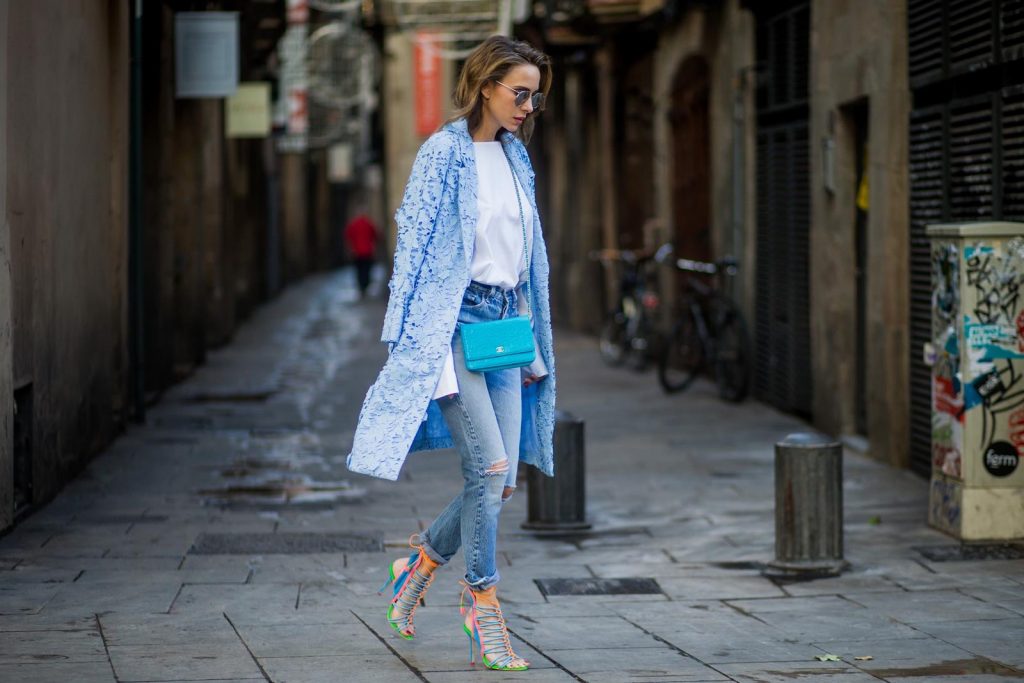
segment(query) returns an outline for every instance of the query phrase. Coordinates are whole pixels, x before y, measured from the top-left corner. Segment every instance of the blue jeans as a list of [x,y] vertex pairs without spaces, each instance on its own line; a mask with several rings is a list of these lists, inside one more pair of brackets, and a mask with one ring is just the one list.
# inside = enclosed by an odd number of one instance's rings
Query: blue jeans
[[[497,583],[500,578],[496,565],[496,541],[498,521],[505,488],[515,488],[518,461],[521,423],[521,372],[519,368],[482,373],[471,372],[466,368],[459,335],[456,330],[452,343],[459,393],[437,400],[460,457],[464,482],[463,491],[452,500],[420,538],[424,552],[436,562],[446,564],[462,545],[465,550],[466,571],[465,580],[474,588],[485,589]],[[517,315],[516,292],[473,282],[466,289],[458,319],[461,324],[503,319]]]

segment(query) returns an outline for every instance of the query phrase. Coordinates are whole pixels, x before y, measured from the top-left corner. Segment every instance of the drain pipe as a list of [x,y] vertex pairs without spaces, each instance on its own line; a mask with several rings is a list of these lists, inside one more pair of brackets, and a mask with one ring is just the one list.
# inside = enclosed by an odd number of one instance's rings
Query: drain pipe
[[[744,236],[746,225],[746,146],[747,124],[746,98],[749,79],[748,74],[756,73],[755,66],[745,66],[736,71],[734,83],[732,151],[732,255],[741,265],[745,269],[751,265],[744,260],[746,250]],[[738,293],[731,290],[730,295],[736,298]],[[736,287],[738,283],[730,283],[730,287]]]
[[140,423],[145,421],[144,334],[143,301],[144,269],[142,194],[142,30],[143,0],[135,0],[131,29],[130,125],[129,174],[129,344],[130,387],[132,411],[132,419]]

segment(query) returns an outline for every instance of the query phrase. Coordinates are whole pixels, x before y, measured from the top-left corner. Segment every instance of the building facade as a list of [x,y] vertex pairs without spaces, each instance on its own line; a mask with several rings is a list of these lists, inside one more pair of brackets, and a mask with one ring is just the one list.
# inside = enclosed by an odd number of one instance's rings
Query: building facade
[[[735,294],[752,327],[755,396],[779,409],[808,417],[817,427],[886,462],[927,474],[931,467],[931,386],[922,351],[930,336],[931,272],[925,225],[950,220],[1022,219],[1021,128],[1017,123],[1024,84],[1024,8],[1012,0],[954,3],[943,0],[878,1],[786,0],[727,2],[548,2],[519,31],[555,55],[560,79],[534,155],[545,168],[548,226],[565,324],[594,332],[604,302],[593,293],[613,291],[585,255],[596,246],[639,247],[646,241],[673,241],[679,253],[702,260],[737,255],[741,265]],[[660,230],[655,238],[638,229],[651,217]],[[670,307],[675,283],[663,280],[663,298]]]
[[341,227],[323,150],[279,151],[272,138],[234,138],[226,134],[224,99],[187,99],[175,96],[175,14],[184,11],[238,12],[240,81],[275,81],[276,48],[287,23],[285,0],[267,2],[166,0],[140,3],[99,0],[44,0],[29,2],[0,1],[0,266],[0,531],[49,500],[132,420],[144,420],[147,403],[203,362],[207,350],[225,343],[256,306],[305,274],[337,264]]

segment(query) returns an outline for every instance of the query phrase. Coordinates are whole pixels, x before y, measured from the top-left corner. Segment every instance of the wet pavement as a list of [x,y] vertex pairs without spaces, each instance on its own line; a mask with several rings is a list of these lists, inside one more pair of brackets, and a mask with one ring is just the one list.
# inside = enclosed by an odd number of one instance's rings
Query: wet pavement
[[806,425],[757,403],[723,404],[709,385],[699,383],[685,394],[663,396],[653,375],[603,367],[591,338],[556,331],[560,406],[586,421],[589,533],[539,538],[519,528],[526,516],[525,486],[506,506],[500,526],[500,591],[516,649],[534,664],[528,673],[504,674],[470,667],[458,609],[461,556],[441,571],[416,619],[418,637],[408,642],[392,634],[383,618],[386,600],[376,595],[389,560],[404,554],[408,535],[424,528],[461,485],[456,456],[449,451],[411,456],[398,484],[352,475],[343,467],[358,408],[386,353],[378,339],[383,301],[357,302],[350,272],[305,280],[259,311],[228,347],[211,353],[207,364],[150,410],[146,426],[132,427],[54,500],[0,540],[0,681],[93,683],[117,681],[436,682],[523,680],[604,682],[749,681],[995,681],[1024,679],[1024,560],[955,558],[953,541],[925,526],[926,482],[849,452],[845,460],[846,573],[837,578],[788,583],[769,580],[759,570],[773,555],[772,444]]

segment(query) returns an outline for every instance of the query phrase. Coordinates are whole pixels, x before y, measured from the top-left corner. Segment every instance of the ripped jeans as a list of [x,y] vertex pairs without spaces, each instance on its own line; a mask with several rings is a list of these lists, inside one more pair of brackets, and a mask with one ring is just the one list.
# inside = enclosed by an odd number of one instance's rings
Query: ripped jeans
[[[437,400],[460,457],[464,482],[463,491],[454,498],[420,537],[424,552],[436,562],[445,565],[463,546],[466,565],[465,581],[477,589],[487,589],[501,579],[496,566],[496,542],[498,521],[506,489],[510,495],[515,486],[519,452],[522,407],[521,400],[521,372],[519,368],[482,373],[470,372],[465,365],[459,334],[456,330],[452,343],[459,393]],[[473,282],[466,290],[458,318],[461,324],[500,319],[517,315],[515,292]]]

